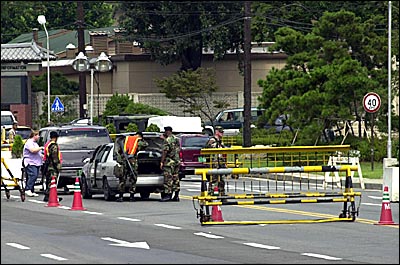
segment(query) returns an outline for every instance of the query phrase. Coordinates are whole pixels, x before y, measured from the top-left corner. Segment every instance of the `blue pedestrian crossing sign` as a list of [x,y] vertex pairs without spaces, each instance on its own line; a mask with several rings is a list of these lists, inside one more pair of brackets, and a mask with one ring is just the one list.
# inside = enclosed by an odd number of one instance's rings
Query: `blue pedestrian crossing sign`
[[60,99],[58,98],[60,97],[56,97],[51,107],[52,112],[64,112],[65,108],[64,110],[64,105],[62,104]]

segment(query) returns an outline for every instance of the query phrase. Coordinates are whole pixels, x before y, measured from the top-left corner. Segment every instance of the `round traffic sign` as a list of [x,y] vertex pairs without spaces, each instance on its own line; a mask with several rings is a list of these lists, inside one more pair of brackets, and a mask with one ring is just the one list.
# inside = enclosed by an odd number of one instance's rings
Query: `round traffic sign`
[[370,92],[366,94],[363,99],[363,104],[365,111],[370,113],[374,113],[379,110],[379,109],[381,105],[381,101],[380,97],[377,93],[373,92]]

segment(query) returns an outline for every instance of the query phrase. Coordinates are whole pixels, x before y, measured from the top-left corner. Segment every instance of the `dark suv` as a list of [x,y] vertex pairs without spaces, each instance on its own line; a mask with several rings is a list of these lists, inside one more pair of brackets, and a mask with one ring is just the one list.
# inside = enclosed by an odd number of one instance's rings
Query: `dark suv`
[[83,160],[88,157],[91,157],[93,152],[99,145],[112,142],[108,131],[104,126],[90,125],[67,125],[41,128],[39,131],[39,146],[42,146],[50,140],[50,131],[56,131],[59,135],[58,142],[62,156],[62,167],[58,183],[58,187],[63,187],[67,192],[68,188],[67,185],[73,185],[77,176],[79,170],[81,170],[84,164]]
[[178,135],[180,142],[180,156],[181,162],[179,172],[179,178],[181,179],[185,177],[185,175],[193,175],[195,170],[195,169],[209,167],[206,163],[206,158],[201,155],[200,152],[202,148],[205,148],[206,144],[210,137],[209,135],[197,134],[180,134]]

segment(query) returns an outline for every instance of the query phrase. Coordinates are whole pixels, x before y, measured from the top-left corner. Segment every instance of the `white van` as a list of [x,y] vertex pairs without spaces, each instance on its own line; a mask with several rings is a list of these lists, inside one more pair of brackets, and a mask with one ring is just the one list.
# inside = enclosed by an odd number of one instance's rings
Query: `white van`
[[17,121],[15,117],[11,111],[1,111],[1,126],[5,128],[5,130],[11,129],[14,122],[18,122]]
[[201,117],[192,117],[170,116],[157,116],[155,117],[151,117],[148,119],[147,126],[154,124],[158,126],[162,132],[164,131],[164,127],[169,126],[171,126],[174,134],[181,133],[202,133],[203,128],[202,127]]

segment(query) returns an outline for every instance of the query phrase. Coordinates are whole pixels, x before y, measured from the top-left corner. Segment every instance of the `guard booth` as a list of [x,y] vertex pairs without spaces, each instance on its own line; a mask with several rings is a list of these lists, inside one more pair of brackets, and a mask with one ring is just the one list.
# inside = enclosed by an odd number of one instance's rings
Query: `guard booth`
[[[197,217],[202,225],[229,224],[264,224],[328,222],[339,221],[354,221],[358,215],[361,196],[361,192],[355,192],[353,188],[352,172],[359,170],[357,165],[328,165],[329,157],[339,151],[345,156],[350,150],[350,145],[341,145],[337,146],[312,146],[284,147],[216,148],[202,149],[201,153],[210,164],[208,168],[196,169],[195,174],[201,175],[201,194],[192,198]],[[316,203],[342,203],[342,208],[331,216],[322,219],[268,220],[222,220],[214,217],[214,210],[218,207],[230,216],[235,216],[229,212],[232,206],[241,207],[253,207],[259,204],[300,204]],[[210,187],[210,179],[215,175],[219,177],[224,176],[226,195],[214,194],[214,189]],[[214,156],[222,156],[226,157],[227,168],[212,168]],[[331,176],[325,172],[338,173],[339,180]],[[338,181],[342,185],[337,185]]]

